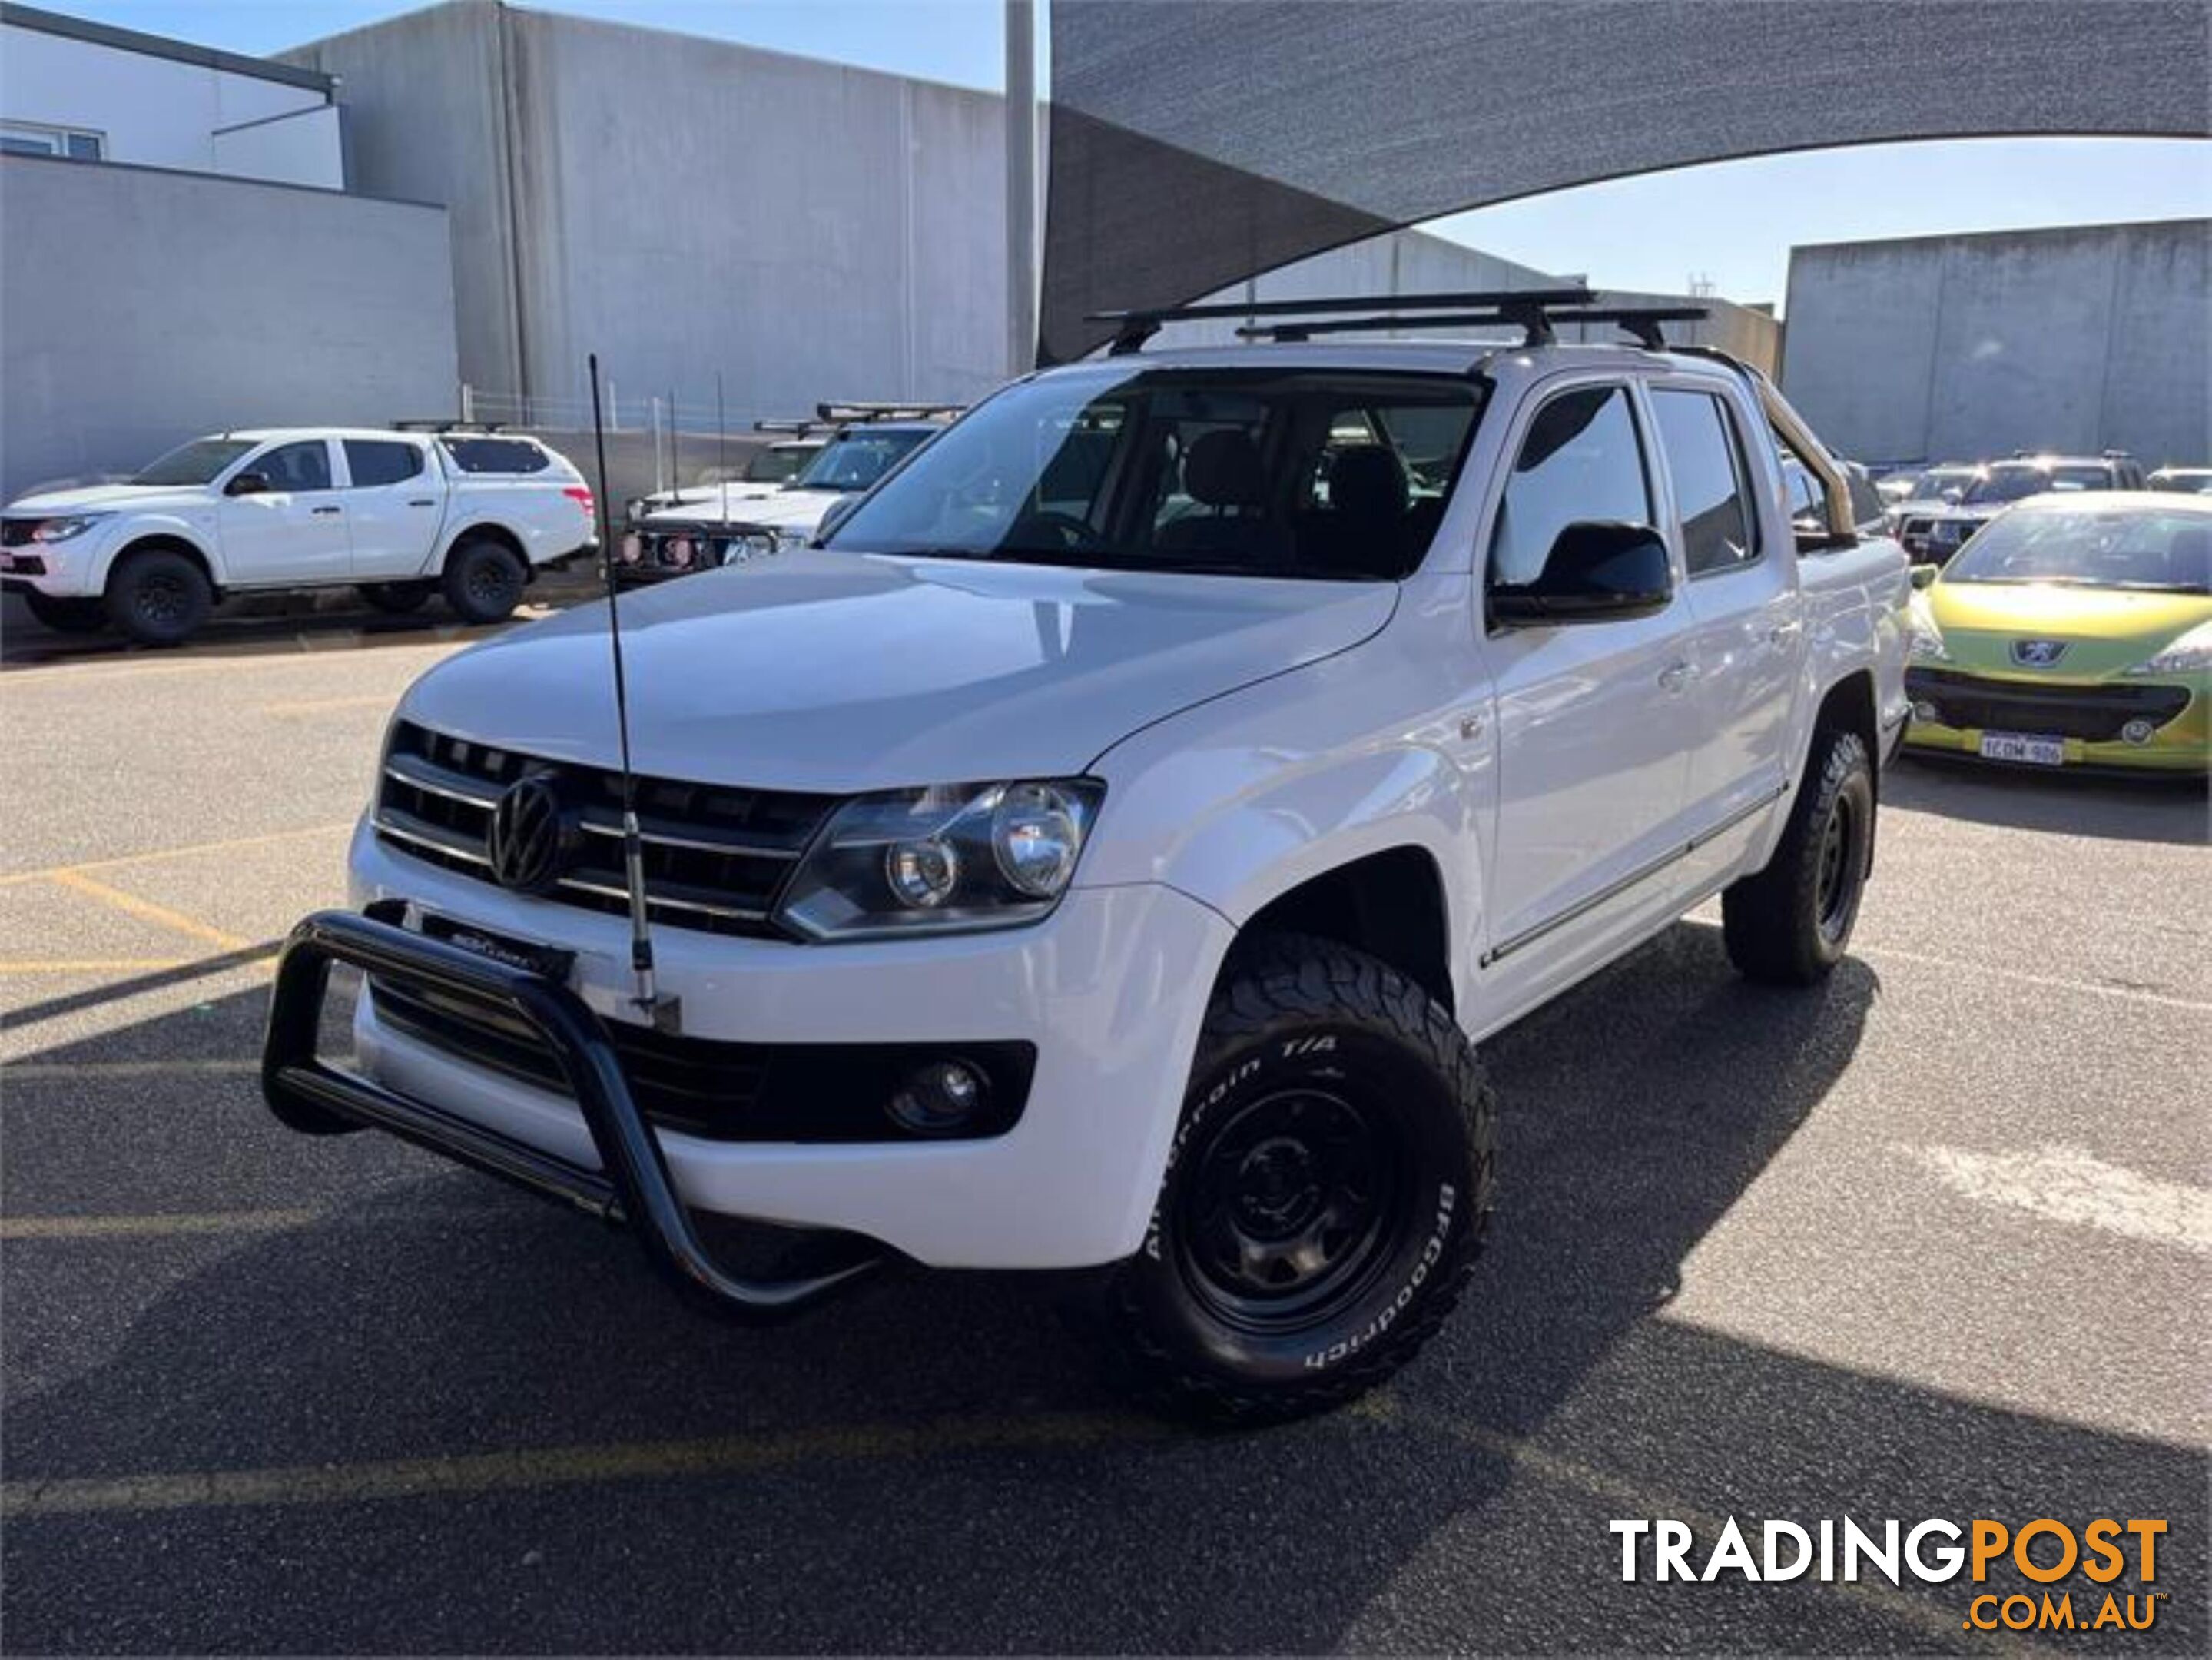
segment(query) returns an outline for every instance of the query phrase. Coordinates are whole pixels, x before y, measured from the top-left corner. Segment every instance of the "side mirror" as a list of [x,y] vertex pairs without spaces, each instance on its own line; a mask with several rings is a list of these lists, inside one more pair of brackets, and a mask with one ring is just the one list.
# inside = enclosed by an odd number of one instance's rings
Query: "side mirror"
[[224,494],[228,496],[237,497],[270,492],[271,485],[266,476],[261,473],[249,471],[235,475],[225,486]]
[[839,496],[825,512],[812,538],[813,544],[819,545],[825,543],[850,516],[863,498],[863,492],[853,492]]
[[1913,589],[1923,591],[1932,587],[1940,572],[1940,567],[1930,563],[1916,563],[1910,568],[1910,581]]
[[1674,586],[1666,544],[1656,529],[1646,524],[1620,521],[1577,521],[1560,531],[1536,580],[1526,584],[1494,586],[1489,594],[1492,622],[1502,627],[1538,627],[1627,620],[1657,614],[1669,605]]

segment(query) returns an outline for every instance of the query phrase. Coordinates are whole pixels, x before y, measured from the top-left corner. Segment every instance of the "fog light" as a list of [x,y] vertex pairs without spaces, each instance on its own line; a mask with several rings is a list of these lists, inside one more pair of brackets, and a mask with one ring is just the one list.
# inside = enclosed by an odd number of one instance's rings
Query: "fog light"
[[2150,742],[2155,732],[2154,725],[2147,719],[2137,718],[2129,721],[2121,729],[2120,737],[2130,745],[2142,745]]
[[952,1134],[965,1128],[988,1103],[989,1092],[988,1079],[977,1068],[961,1060],[930,1062],[912,1073],[887,1104],[887,1111],[895,1122],[914,1134],[930,1136]]
[[624,535],[620,544],[620,557],[623,563],[636,564],[642,559],[643,545],[641,538],[637,533],[633,532]]
[[1935,724],[1938,720],[1938,711],[1932,702],[1923,700],[1913,702],[1911,708],[1911,714],[1914,721],[1925,724]]

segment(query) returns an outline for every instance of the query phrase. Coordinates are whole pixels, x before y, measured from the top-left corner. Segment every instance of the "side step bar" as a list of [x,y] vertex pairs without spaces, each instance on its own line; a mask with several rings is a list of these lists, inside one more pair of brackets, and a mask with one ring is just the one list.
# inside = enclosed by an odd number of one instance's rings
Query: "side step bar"
[[[790,1316],[848,1286],[883,1264],[890,1253],[881,1249],[816,1276],[769,1281],[742,1279],[722,1271],[702,1245],[673,1187],[657,1137],[635,1104],[599,1019],[572,990],[548,977],[407,930],[391,920],[326,910],[302,919],[289,936],[276,970],[262,1062],[263,1093],[276,1117],[296,1131],[322,1134],[373,1128],[635,1231],[654,1267],[687,1293],[739,1320],[763,1323]],[[586,1170],[319,1059],[317,1043],[331,969],[340,963],[399,985],[463,1000],[526,1022],[560,1064],[592,1135],[603,1170]]]

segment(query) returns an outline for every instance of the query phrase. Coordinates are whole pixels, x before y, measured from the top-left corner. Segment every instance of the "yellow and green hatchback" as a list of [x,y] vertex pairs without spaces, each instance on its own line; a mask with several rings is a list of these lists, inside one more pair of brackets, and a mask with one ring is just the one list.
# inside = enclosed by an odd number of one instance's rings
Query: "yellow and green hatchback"
[[2212,499],[2135,492],[2081,492],[2041,496],[2020,502],[1977,532],[1914,599],[1906,689],[1912,705],[1907,746],[2027,767],[2121,769],[2183,773],[2212,772]]

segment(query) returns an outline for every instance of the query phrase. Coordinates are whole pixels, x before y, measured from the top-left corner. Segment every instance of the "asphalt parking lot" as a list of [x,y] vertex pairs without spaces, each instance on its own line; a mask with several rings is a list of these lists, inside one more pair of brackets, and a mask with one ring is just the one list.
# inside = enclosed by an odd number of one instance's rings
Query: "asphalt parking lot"
[[[228,629],[167,655],[6,642],[0,860],[0,1474],[6,1643],[11,1651],[1875,1651],[2040,1647],[2203,1654],[2207,1645],[2208,1262],[2212,1262],[2212,869],[2203,793],[1905,768],[1893,775],[1855,958],[1817,994],[1761,992],[1729,975],[1711,922],[1695,918],[1498,1040],[1489,1054],[1504,1108],[1501,1208],[1468,1302],[1419,1362],[1361,1408],[1285,1431],[1194,1437],[1130,1414],[1102,1389],[1060,1282],[990,1275],[897,1276],[781,1330],[732,1330],[672,1303],[624,1239],[379,1137],[296,1138],[261,1109],[252,1073],[273,942],[301,912],[341,901],[343,849],[389,708],[409,679],[465,639],[432,623],[370,632],[325,618]],[[1985,1635],[1966,1629],[1966,1584],[1622,1584],[1610,1517],[1688,1519],[1705,1547],[1723,1518],[2164,1518],[2145,1632]]]

